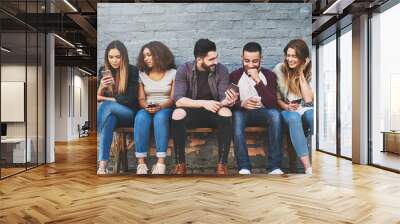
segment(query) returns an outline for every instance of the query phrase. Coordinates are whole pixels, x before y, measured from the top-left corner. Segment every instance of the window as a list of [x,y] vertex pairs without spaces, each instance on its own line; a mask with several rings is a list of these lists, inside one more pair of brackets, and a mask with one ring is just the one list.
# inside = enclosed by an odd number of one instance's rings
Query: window
[[340,145],[340,154],[345,157],[352,158],[352,35],[351,26],[349,26],[343,30],[340,39]]
[[400,4],[397,5],[379,14],[375,14],[371,19],[371,30],[372,28],[371,47],[371,97],[370,101],[371,107],[370,115],[371,123],[372,156],[371,154],[373,164],[393,169],[400,170],[400,155],[392,152],[394,150],[389,150],[384,144],[384,131],[394,135],[393,139],[386,143],[394,144],[394,149],[400,149],[400,133],[391,133],[391,131],[396,131],[400,130],[400,102],[398,98],[400,94],[400,68],[398,65],[398,53],[399,55],[398,41],[400,38],[400,34],[398,31],[398,21],[400,21]]
[[318,142],[317,149],[336,154],[336,84],[336,37],[335,35],[319,45],[318,52],[318,113]]

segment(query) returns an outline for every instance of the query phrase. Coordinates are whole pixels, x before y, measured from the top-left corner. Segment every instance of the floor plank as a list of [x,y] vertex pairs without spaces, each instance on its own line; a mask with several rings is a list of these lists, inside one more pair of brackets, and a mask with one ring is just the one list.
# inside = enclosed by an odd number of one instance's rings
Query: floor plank
[[266,175],[219,177],[192,176],[183,178],[170,176],[164,177],[149,177],[121,176],[99,177],[95,174],[97,146],[95,137],[90,137],[67,143],[58,143],[56,147],[56,163],[40,167],[0,181],[0,223],[400,223],[400,175],[369,166],[354,165],[349,161],[318,152],[313,153],[314,173],[312,177],[301,175],[268,176]]

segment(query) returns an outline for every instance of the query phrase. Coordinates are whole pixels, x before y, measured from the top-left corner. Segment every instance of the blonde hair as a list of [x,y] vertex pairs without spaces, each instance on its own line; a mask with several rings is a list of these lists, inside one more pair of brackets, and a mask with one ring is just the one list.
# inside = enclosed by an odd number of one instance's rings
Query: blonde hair
[[[284,62],[281,68],[285,78],[285,83],[288,87],[288,91],[292,92],[298,96],[301,96],[300,84],[299,67],[297,68],[291,69],[289,66],[286,58],[288,49],[290,48],[294,49],[299,60],[303,65],[306,61],[306,58],[310,58],[309,49],[307,45],[302,39],[296,39],[289,42],[284,49]],[[311,81],[311,61],[310,61],[303,72],[304,72],[305,79],[309,82]]]

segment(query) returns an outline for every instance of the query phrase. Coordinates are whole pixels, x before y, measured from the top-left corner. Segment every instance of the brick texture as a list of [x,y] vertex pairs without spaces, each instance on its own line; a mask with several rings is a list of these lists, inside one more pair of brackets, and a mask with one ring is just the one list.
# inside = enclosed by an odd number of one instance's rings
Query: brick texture
[[243,45],[250,41],[258,41],[263,48],[264,57],[263,66],[271,69],[282,60],[284,47],[291,39],[300,38],[305,39],[311,49],[311,4],[307,3],[221,3],[217,4],[209,3],[184,4],[162,3],[157,4],[153,3],[98,3],[98,65],[103,63],[104,50],[109,42],[116,39],[120,40],[127,46],[131,63],[135,64],[141,47],[149,41],[156,40],[164,42],[174,53],[177,65],[193,59],[193,51],[194,43],[200,38],[208,38],[216,43],[220,62],[226,65],[230,72],[241,65],[240,57]]

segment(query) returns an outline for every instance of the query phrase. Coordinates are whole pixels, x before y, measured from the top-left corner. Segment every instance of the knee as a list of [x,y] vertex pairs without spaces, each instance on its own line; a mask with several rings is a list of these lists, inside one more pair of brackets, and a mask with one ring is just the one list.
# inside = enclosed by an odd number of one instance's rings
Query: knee
[[157,112],[154,116],[154,122],[157,123],[163,123],[170,120],[171,114],[170,112],[164,111],[161,111]]
[[271,110],[270,117],[270,119],[272,123],[277,123],[278,125],[281,121],[281,115],[279,111],[277,110]]
[[135,119],[135,124],[146,122],[149,122],[150,120],[150,116],[147,111],[143,110],[141,110],[136,114]]
[[307,122],[312,123],[313,121],[313,116],[314,118],[313,113],[313,112],[314,111],[311,110],[307,111],[304,115],[304,116]]
[[172,119],[175,120],[183,120],[186,116],[186,111],[184,109],[180,108],[176,109],[175,109],[172,114]]
[[231,117],[232,115],[232,113],[230,109],[226,107],[222,107],[218,112],[219,117],[220,116],[227,117]]
[[299,121],[301,121],[300,116],[297,112],[288,112],[284,115],[285,119],[285,120],[288,124],[289,125],[298,123],[298,124],[302,123]]
[[300,120],[301,121],[299,116],[291,116],[288,118],[288,122],[290,126],[291,125],[301,124]]
[[101,114],[105,114],[105,113],[109,114],[111,113],[111,109],[110,108],[111,104],[110,103],[112,102],[106,101],[104,102],[102,102],[99,107],[98,109],[98,113]]
[[114,115],[109,115],[104,121],[104,123],[100,125],[104,128],[103,129],[105,128],[108,129],[114,129],[115,126],[117,122],[117,117]]

